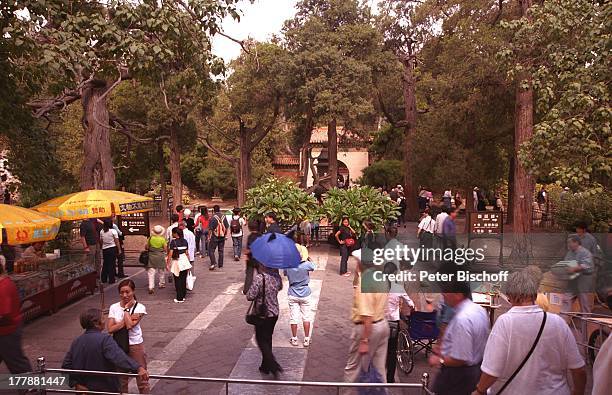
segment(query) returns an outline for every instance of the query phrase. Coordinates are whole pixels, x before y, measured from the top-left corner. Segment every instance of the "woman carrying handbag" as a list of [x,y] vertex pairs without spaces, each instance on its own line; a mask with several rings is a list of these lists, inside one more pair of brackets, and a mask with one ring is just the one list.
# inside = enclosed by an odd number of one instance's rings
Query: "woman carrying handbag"
[[258,274],[254,276],[253,281],[249,289],[246,294],[247,300],[253,302],[250,307],[246,318],[247,322],[255,326],[255,334],[257,343],[262,355],[262,362],[258,370],[266,375],[272,373],[276,379],[283,370],[276,360],[272,350],[272,340],[274,329],[279,316],[278,293],[282,285],[275,276],[268,273],[268,269],[259,263],[257,267]]

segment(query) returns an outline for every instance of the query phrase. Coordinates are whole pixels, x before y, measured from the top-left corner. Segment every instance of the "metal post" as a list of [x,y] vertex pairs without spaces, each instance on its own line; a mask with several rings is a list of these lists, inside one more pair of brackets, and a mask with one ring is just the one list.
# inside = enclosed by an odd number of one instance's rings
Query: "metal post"
[[225,390],[226,395],[230,394],[229,393],[229,381],[226,381],[225,389],[226,391]]
[[424,372],[421,379],[422,387],[423,385],[422,393],[426,395],[429,393],[429,375],[426,371],[425,374]]

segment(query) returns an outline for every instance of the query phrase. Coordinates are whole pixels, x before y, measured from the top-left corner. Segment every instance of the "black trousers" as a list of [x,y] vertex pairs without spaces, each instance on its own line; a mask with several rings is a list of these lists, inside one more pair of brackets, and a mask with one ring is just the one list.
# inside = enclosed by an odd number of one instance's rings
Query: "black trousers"
[[0,364],[4,361],[6,364],[9,371],[13,374],[17,374],[29,372],[33,372],[28,358],[24,355],[22,347],[22,328],[20,325],[13,333],[6,335],[0,335]]
[[186,281],[187,275],[189,270],[184,270],[179,272],[179,276],[174,276],[174,281],[176,293],[176,299],[180,301],[184,300],[186,295],[187,290],[186,285]]
[[480,364],[480,365],[456,367],[442,367],[437,375],[433,384],[433,391],[439,395],[470,395],[475,389],[481,376]]
[[225,240],[225,238],[219,238],[212,236],[209,242],[209,252],[208,250],[211,265],[217,265],[217,261],[215,257],[215,249],[219,248],[218,249],[218,267],[221,268],[223,267],[223,262],[224,258],[223,255]]
[[341,244],[340,247],[341,260],[340,263],[340,273],[341,275],[347,272],[348,270],[348,262],[349,252],[348,248],[345,244]]
[[387,356],[386,362],[387,382],[390,383],[394,383],[395,374],[397,361],[397,347],[399,328],[399,321],[388,321],[389,326],[390,330],[388,341]]
[[103,262],[101,274],[101,282],[115,283],[115,268],[117,253],[117,247],[111,247],[102,250]]
[[276,360],[272,350],[272,339],[274,330],[278,317],[268,317],[265,319],[261,320],[259,324],[255,325],[255,334],[257,343],[262,355],[262,362],[259,369],[273,373],[283,370],[282,369]]
[[123,244],[123,242],[121,242],[121,250],[122,250],[121,254],[117,254],[117,276],[121,277],[125,276],[124,270],[125,252]]

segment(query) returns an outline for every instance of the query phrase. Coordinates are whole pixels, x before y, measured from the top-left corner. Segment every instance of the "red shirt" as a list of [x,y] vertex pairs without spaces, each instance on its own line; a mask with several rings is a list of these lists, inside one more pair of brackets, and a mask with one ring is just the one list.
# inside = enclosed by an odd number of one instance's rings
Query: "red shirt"
[[3,318],[8,317],[9,322],[0,326],[0,335],[9,335],[16,331],[22,320],[21,312],[20,309],[21,305],[16,286],[8,276],[0,279],[0,314]]
[[202,231],[208,230],[209,218],[206,218],[202,215],[201,214],[198,218],[198,222],[199,223],[195,225],[197,226],[199,224],[201,227]]

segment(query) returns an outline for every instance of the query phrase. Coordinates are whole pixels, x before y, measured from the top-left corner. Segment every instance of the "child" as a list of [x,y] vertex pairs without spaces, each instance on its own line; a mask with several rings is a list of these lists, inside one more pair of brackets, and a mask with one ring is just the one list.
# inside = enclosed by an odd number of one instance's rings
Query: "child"
[[308,250],[303,245],[295,244],[300,254],[302,262],[298,267],[284,270],[284,275],[287,276],[289,284],[288,293],[288,303],[290,311],[290,323],[292,334],[289,342],[294,346],[298,346],[298,340],[297,335],[298,323],[302,322],[304,330],[304,338],[303,345],[307,348],[310,344],[310,325],[312,317],[313,302],[311,296],[311,290],[309,286],[309,272],[315,270],[315,264],[308,259]]

